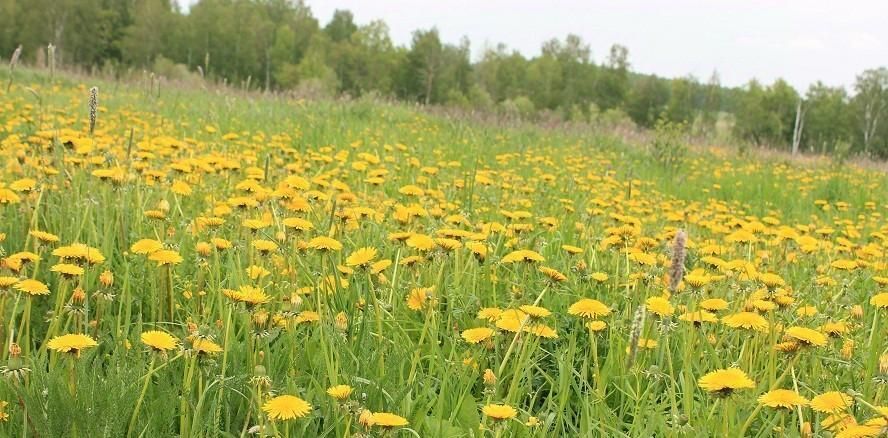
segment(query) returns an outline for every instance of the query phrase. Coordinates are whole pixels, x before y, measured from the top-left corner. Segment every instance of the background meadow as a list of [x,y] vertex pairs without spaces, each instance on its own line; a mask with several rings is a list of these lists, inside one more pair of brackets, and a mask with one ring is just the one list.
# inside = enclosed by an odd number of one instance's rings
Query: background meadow
[[[755,157],[724,149],[687,151],[668,125],[660,127],[649,144],[633,144],[583,129],[550,130],[523,124],[506,125],[432,115],[404,105],[365,99],[308,101],[205,87],[180,88],[151,81],[126,83],[19,70],[8,90],[0,90],[0,309],[3,338],[0,429],[5,436],[442,436],[878,436],[886,426],[888,243],[886,175],[830,160],[799,163]],[[701,380],[708,373],[738,368],[751,383],[720,374]],[[90,87],[97,87],[94,129],[90,129]]]

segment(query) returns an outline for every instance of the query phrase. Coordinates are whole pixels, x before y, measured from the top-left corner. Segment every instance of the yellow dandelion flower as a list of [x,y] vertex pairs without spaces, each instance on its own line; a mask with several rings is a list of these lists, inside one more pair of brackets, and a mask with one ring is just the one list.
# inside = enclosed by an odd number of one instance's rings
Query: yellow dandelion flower
[[765,333],[769,331],[769,325],[768,320],[756,313],[752,312],[741,312],[729,315],[722,318],[722,322],[726,325],[732,328],[739,328],[761,332]]
[[47,344],[47,348],[58,352],[71,353],[79,356],[81,351],[98,345],[98,343],[90,336],[82,334],[67,334],[52,338]]
[[486,327],[481,327],[477,328],[467,329],[461,333],[461,337],[467,342],[471,344],[477,344],[486,340],[490,338],[495,334],[494,330]]
[[312,239],[308,242],[308,247],[320,251],[340,251],[343,247],[342,243],[332,238],[325,236],[319,236]]
[[576,302],[569,307],[568,312],[570,315],[579,316],[586,318],[596,318],[609,315],[611,313],[611,309],[603,303],[594,299],[584,298]]
[[371,413],[369,421],[371,425],[385,428],[402,427],[407,426],[409,423],[406,418],[400,416],[392,413],[382,412]]
[[168,333],[160,331],[145,331],[140,336],[141,342],[157,351],[164,352],[175,349],[178,344],[178,340]]
[[846,410],[853,406],[854,401],[852,397],[842,392],[834,391],[830,391],[813,397],[810,401],[810,405],[813,410],[823,413],[838,413]]
[[350,396],[353,391],[352,387],[348,385],[337,385],[327,389],[327,394],[333,398],[339,401],[346,400]]
[[806,406],[809,402],[807,399],[801,396],[796,392],[792,390],[782,389],[777,389],[768,392],[762,395],[758,399],[759,403],[770,408],[780,408],[791,409],[797,406]]
[[508,405],[504,404],[488,404],[483,407],[482,411],[484,415],[495,420],[506,420],[511,419],[516,417],[517,411],[512,407]]
[[265,403],[262,407],[263,411],[267,413],[270,419],[275,420],[288,420],[305,417],[311,410],[311,405],[304,400],[298,397],[290,395],[282,395],[274,398]]
[[819,346],[823,346],[827,344],[827,337],[822,333],[816,330],[808,328],[796,326],[794,326],[787,329],[785,333],[786,336],[805,345]]
[[346,265],[352,267],[365,267],[371,264],[376,257],[378,253],[377,249],[372,247],[365,247],[357,250],[350,254],[346,259]]
[[48,295],[50,292],[47,286],[43,283],[39,281],[31,279],[27,279],[18,282],[14,287],[17,290],[28,294],[33,296],[36,295]]
[[160,266],[167,265],[176,265],[182,262],[183,260],[182,256],[178,252],[171,250],[159,250],[154,252],[149,255],[148,259],[155,262]]
[[163,244],[157,240],[149,239],[142,239],[134,243],[130,248],[130,252],[137,254],[150,254],[163,249]]
[[746,373],[737,368],[730,368],[726,369],[722,369],[711,372],[701,377],[698,381],[698,385],[707,392],[714,393],[718,395],[729,395],[733,392],[740,389],[751,389],[755,388],[755,382],[748,377]]

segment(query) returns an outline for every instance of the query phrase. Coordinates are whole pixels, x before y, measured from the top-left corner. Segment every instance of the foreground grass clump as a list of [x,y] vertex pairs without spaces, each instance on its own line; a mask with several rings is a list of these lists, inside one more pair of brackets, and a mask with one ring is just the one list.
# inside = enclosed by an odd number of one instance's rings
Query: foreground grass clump
[[[123,84],[81,84],[34,75],[0,96],[0,303],[3,374],[0,384],[0,430],[4,436],[429,436],[810,436],[827,431],[837,436],[877,436],[886,426],[888,366],[888,230],[886,176],[848,167],[795,167],[790,164],[734,160],[718,152],[685,156],[679,169],[666,169],[637,150],[609,139],[520,128],[496,128],[429,117],[404,108],[367,103],[312,103],[171,89],[158,96]],[[89,104],[92,85],[99,86],[91,122]]]

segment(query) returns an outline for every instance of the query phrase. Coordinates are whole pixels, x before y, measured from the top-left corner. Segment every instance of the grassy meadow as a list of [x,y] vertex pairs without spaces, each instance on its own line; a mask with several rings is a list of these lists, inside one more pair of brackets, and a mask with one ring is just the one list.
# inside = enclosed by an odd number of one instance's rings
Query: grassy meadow
[[[674,167],[652,160],[645,149],[595,132],[495,126],[428,115],[405,106],[368,101],[314,102],[209,89],[118,83],[19,71],[9,90],[0,86],[0,364],[0,436],[21,437],[396,437],[815,437],[869,437],[885,434],[888,414],[888,178],[885,174],[826,161],[802,166],[717,150],[692,153]],[[98,88],[94,128],[90,129],[90,87]]]

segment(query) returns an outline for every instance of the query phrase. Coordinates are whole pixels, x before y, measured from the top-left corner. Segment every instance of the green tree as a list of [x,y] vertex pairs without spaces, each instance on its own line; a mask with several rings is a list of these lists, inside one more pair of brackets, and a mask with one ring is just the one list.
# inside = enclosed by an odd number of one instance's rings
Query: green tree
[[655,76],[644,76],[630,92],[627,104],[627,113],[632,120],[638,125],[644,127],[653,127],[655,123],[665,109],[669,99],[669,88],[666,82]]
[[332,42],[347,41],[358,30],[358,26],[354,22],[353,14],[347,10],[341,10],[337,9],[334,13],[333,17],[324,29],[324,31]]
[[605,111],[614,108],[620,107],[624,105],[629,91],[629,75],[628,49],[624,46],[615,44],[611,47],[606,66],[600,71],[596,79],[595,86],[595,101],[598,108]]
[[[853,100],[858,125],[858,129],[862,142],[864,154],[869,154],[873,148],[873,145],[879,142],[878,135],[888,122],[884,119],[888,118],[888,69],[883,67],[876,69],[870,69],[865,71],[857,77],[854,87],[856,94]],[[888,155],[888,150],[877,150],[876,153],[880,155]]]
[[676,78],[671,81],[671,88],[669,100],[666,106],[664,114],[667,120],[680,124],[691,124],[694,120],[694,87],[696,80],[690,77],[685,78]]
[[752,80],[746,86],[744,92],[739,99],[735,118],[734,131],[739,138],[749,140],[758,145],[763,145],[780,137],[781,123],[779,116],[769,111],[767,101],[767,91],[757,80]]
[[119,44],[125,61],[137,66],[148,66],[152,64],[156,56],[161,55],[170,56],[168,49],[172,43],[168,38],[172,35],[175,17],[169,0],[137,0],[134,4],[133,14],[134,20],[124,31],[122,38]]
[[847,94],[844,88],[838,87],[829,87],[818,81],[810,86],[806,94],[804,104],[804,129],[802,135],[803,142],[810,150],[822,153],[830,153],[834,151],[837,144],[841,141],[850,141],[852,127]]

